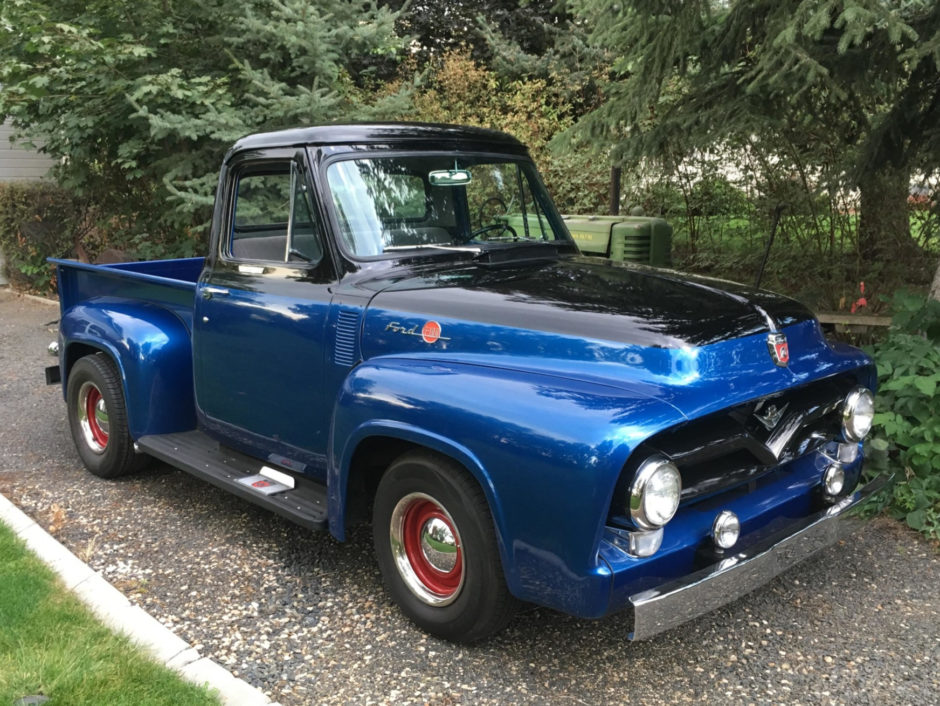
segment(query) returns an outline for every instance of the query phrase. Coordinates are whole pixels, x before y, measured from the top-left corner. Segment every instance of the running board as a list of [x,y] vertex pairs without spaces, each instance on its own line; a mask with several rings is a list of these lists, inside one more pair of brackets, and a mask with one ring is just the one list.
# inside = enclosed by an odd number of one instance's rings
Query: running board
[[280,469],[275,470],[293,479],[294,487],[270,495],[270,483],[264,482],[254,484],[267,490],[255,490],[251,483],[245,484],[242,480],[259,474],[266,466],[262,461],[226,448],[199,430],[179,433],[143,436],[136,442],[141,451],[260,506],[264,507],[302,526],[312,529],[324,529],[327,525],[327,495],[325,486],[300,475]]

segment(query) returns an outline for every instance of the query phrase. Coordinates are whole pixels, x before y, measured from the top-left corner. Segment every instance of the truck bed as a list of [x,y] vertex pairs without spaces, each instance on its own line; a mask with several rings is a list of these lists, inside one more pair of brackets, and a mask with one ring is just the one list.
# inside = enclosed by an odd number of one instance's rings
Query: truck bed
[[191,325],[193,305],[196,284],[203,267],[204,258],[194,258],[148,261],[96,265],[81,263],[73,260],[49,259],[57,265],[61,310],[64,314],[75,304],[86,302],[91,299],[114,298],[144,301],[167,308]]

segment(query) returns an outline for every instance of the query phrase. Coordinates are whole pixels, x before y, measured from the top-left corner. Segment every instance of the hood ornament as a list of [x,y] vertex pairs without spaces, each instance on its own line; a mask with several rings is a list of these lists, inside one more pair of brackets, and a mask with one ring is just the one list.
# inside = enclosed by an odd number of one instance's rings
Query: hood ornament
[[781,367],[787,367],[790,359],[787,339],[785,334],[778,332],[771,332],[767,338],[767,345],[772,359],[776,366]]
[[761,413],[762,404],[758,405],[754,412],[753,416],[758,420],[765,429],[772,431],[779,423],[789,405],[789,402],[779,408],[774,404],[769,405],[766,410]]

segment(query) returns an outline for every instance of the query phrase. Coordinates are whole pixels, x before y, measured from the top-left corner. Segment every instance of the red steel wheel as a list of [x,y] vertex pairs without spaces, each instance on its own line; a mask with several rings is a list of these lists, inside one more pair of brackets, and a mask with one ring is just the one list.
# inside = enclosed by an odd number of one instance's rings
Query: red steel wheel
[[110,427],[107,406],[101,392],[95,384],[89,381],[81,386],[78,397],[78,415],[85,442],[91,450],[97,453],[103,453],[107,448]]
[[511,617],[518,602],[509,592],[503,573],[495,525],[482,487],[468,471],[454,460],[427,449],[414,449],[404,453],[392,462],[379,480],[373,505],[373,538],[377,561],[389,594],[406,616],[423,629],[441,638],[466,643],[482,640],[501,630]]
[[438,501],[423,493],[412,493],[399,500],[392,513],[389,531],[392,551],[396,565],[406,585],[417,597],[428,605],[441,606],[451,603],[457,596],[463,584],[463,559],[459,534],[451,517]]
[[114,478],[140,468],[149,460],[145,455],[136,453],[128,427],[128,419],[121,376],[114,362],[104,352],[85,356],[76,361],[69,372],[66,388],[67,405],[70,429],[76,448],[85,466],[94,475],[105,478]]

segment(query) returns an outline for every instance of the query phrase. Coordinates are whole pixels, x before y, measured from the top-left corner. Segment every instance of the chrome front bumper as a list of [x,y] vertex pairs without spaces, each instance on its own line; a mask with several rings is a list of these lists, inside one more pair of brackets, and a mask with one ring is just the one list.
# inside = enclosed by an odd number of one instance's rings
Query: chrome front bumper
[[840,539],[845,518],[850,510],[881,489],[888,480],[878,478],[830,508],[803,520],[743,551],[706,568],[655,588],[632,595],[629,600],[634,609],[634,624],[630,639],[636,640],[645,639],[709,612],[761,586],[787,569]]

